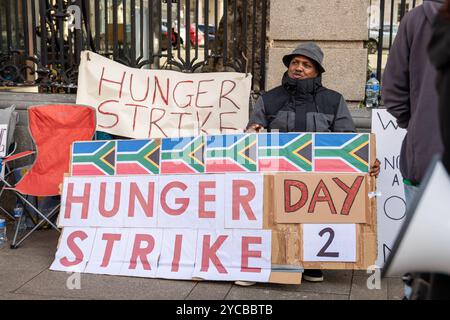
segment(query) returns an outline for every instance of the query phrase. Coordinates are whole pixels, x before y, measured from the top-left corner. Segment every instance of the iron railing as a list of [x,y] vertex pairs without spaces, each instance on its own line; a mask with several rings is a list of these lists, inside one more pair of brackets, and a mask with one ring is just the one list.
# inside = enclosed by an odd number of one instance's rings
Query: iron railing
[[369,17],[369,21],[368,40],[366,44],[369,55],[376,55],[376,66],[371,66],[376,73],[378,79],[380,82],[382,78],[383,66],[385,65],[388,53],[391,48],[396,35],[400,22],[406,13],[414,8],[423,2],[422,0],[370,0],[370,6],[376,10],[370,10]]
[[40,91],[61,92],[76,92],[80,51],[90,50],[131,67],[140,68],[163,68],[189,72],[233,71],[253,73],[253,92],[261,92],[265,87],[266,39],[268,0],[91,0],[0,0],[0,86],[12,86],[39,85]]

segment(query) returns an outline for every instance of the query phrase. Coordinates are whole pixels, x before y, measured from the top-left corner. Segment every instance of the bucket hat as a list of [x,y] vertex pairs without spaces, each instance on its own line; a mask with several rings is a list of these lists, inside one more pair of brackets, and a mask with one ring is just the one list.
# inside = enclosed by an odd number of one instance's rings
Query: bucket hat
[[285,66],[289,67],[291,60],[296,56],[301,55],[311,59],[316,62],[319,68],[320,74],[326,71],[323,66],[324,54],[320,47],[314,42],[307,42],[299,45],[289,54],[285,55],[282,60]]

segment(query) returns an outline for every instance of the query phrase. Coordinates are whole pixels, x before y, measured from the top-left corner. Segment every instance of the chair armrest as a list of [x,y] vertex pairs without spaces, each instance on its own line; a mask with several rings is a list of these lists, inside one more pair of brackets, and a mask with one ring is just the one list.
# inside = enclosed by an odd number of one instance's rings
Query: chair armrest
[[6,157],[3,159],[3,163],[5,163],[19,159],[33,154],[36,152],[34,151],[25,151],[14,155]]

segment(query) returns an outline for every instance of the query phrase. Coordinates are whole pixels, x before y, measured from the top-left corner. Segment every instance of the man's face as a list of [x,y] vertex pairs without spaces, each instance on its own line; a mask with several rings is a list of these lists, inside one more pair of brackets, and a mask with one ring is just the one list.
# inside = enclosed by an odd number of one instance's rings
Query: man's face
[[302,56],[295,56],[291,61],[288,70],[288,76],[293,79],[308,79],[318,77],[319,73],[314,62],[310,59],[306,57]]

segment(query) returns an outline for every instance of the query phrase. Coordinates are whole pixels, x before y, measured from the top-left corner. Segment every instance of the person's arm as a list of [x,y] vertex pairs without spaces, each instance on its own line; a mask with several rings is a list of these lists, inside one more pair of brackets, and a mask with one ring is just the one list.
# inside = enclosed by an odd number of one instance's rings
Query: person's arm
[[399,127],[403,128],[407,128],[410,120],[410,92],[409,65],[410,47],[407,34],[408,20],[408,14],[403,19],[389,54],[383,77],[382,88],[382,100],[383,100],[388,112],[396,118]]
[[253,109],[250,116],[249,122],[246,128],[246,132],[258,132],[262,129],[267,127],[268,125],[264,106],[264,102],[261,96],[257,98],[257,100]]
[[341,96],[341,99],[337,110],[335,116],[335,118],[332,130],[334,132],[356,132],[356,128],[344,97]]

